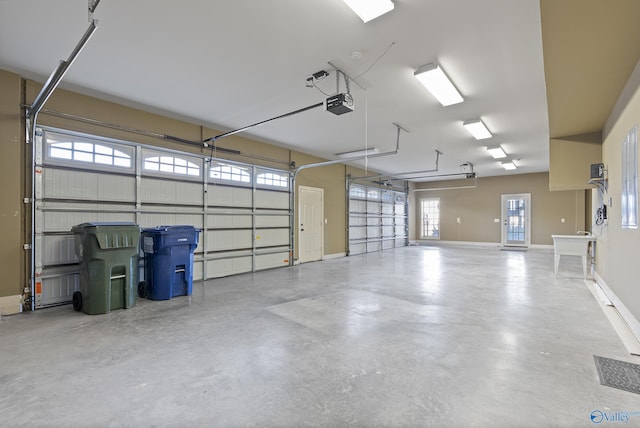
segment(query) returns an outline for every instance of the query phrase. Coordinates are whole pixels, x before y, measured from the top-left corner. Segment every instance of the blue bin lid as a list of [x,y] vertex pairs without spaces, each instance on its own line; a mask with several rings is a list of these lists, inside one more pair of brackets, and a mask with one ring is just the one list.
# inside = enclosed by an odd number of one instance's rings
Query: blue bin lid
[[153,228],[143,228],[142,231],[144,233],[153,233],[158,234],[169,233],[200,232],[200,230],[191,225],[170,225],[166,226],[157,226]]

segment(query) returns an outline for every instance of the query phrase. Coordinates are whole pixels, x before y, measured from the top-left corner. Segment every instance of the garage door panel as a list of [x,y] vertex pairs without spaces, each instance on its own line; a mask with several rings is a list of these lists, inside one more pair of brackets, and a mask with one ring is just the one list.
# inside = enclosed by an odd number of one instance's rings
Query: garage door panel
[[203,200],[202,191],[202,184],[195,182],[176,181],[157,179],[146,177],[141,181],[140,189],[141,193],[141,203],[161,203],[175,205],[183,204],[188,205],[201,205]]
[[350,215],[349,218],[349,225],[352,226],[365,226],[366,224],[367,218],[363,216],[354,215]]
[[256,227],[260,228],[263,227],[289,227],[290,219],[289,214],[281,214],[277,215],[256,215]]
[[50,235],[40,237],[41,241],[42,255],[42,261],[43,265],[53,265],[77,263],[78,259],[75,252],[74,235]]
[[290,237],[289,229],[260,229],[256,231],[256,247],[262,247],[284,245],[288,245]]
[[231,250],[252,248],[252,230],[209,230],[207,233],[207,251],[214,251]]
[[48,168],[43,171],[43,184],[44,188],[43,196],[46,198],[71,199],[85,199],[94,200],[98,190],[98,173],[74,171],[62,169]]
[[289,207],[290,196],[288,192],[287,193],[278,191],[256,190],[255,194],[256,208],[263,208],[288,209]]
[[355,255],[359,254],[366,253],[367,250],[365,242],[359,242],[357,243],[351,243],[350,246],[350,252],[349,250],[350,255]]
[[43,227],[43,232],[59,232],[70,231],[73,226],[88,222],[136,222],[135,213],[91,212],[46,212]]
[[368,217],[367,220],[367,225],[372,226],[376,226],[381,224],[381,219],[378,217]]
[[184,225],[190,225],[201,230],[203,228],[202,219],[202,214],[197,214],[175,213],[174,214],[166,213],[155,213],[151,214],[147,213],[140,214],[140,227],[149,228],[159,226]]
[[229,258],[216,260],[209,260],[207,263],[207,272],[210,278],[214,278],[228,276],[252,271],[252,256],[246,256],[244,257]]
[[368,201],[367,204],[366,208],[366,212],[369,214],[380,214],[380,206],[379,202],[375,201],[376,202]]
[[381,244],[382,243],[378,241],[376,242],[372,241],[368,241],[366,245],[366,252],[372,252],[379,251],[382,249]]
[[365,239],[366,237],[366,228],[362,227],[350,227],[349,231],[350,235],[350,239]]
[[285,251],[269,254],[256,254],[256,270],[261,270],[274,268],[288,266],[289,262],[289,252],[286,248]]
[[248,228],[252,227],[252,214],[226,213],[221,213],[219,214],[208,214],[207,219],[207,224],[209,228]]
[[125,201],[134,200],[135,196],[135,178],[131,176],[126,176],[111,174],[89,172],[52,168],[47,168],[44,172],[44,197],[56,199],[96,200],[109,201]]
[[68,267],[60,269],[51,269],[46,276],[40,279],[40,287],[41,293],[36,294],[36,305],[40,307],[57,305],[70,302],[70,298],[75,291],[79,291],[79,274],[76,267]]
[[351,199],[349,202],[349,211],[355,213],[366,213],[367,207],[366,209],[367,205],[366,201],[361,200],[357,200]]
[[382,211],[381,209],[382,214],[387,215],[393,215],[394,213],[394,205],[390,204],[382,204]]
[[192,270],[193,280],[195,281],[199,281],[204,279],[204,260],[199,259],[201,260],[194,260],[193,268]]
[[243,207],[252,208],[252,191],[250,188],[238,187],[233,187],[217,185],[208,185],[207,202],[210,207]]

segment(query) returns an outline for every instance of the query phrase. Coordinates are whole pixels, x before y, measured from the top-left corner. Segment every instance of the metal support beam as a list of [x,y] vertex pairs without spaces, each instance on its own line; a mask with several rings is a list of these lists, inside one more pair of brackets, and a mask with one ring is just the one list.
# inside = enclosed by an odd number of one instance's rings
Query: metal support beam
[[60,82],[68,70],[97,28],[95,23],[98,21],[93,20],[90,25],[73,51],[67,60],[60,62],[45,84],[28,110],[28,115],[32,118],[34,118],[58,86]]
[[276,120],[284,118],[307,111],[324,105],[324,101],[316,104],[306,107],[287,113],[265,120],[230,131],[203,140],[204,146],[208,148],[208,142],[212,142],[215,143],[219,139],[227,137],[244,131],[257,126]]

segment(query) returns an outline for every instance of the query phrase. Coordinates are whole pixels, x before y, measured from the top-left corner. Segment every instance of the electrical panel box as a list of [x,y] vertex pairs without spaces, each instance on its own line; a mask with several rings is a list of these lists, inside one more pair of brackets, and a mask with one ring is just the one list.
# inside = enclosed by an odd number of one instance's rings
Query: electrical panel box
[[591,164],[590,169],[590,178],[593,179],[599,179],[604,178],[604,164],[602,163],[597,163],[595,164]]

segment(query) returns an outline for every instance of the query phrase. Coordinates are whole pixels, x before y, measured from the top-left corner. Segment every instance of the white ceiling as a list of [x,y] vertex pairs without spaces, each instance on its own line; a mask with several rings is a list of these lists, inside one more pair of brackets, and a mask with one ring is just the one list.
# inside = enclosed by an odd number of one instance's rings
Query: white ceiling
[[[65,77],[61,87],[166,114],[225,131],[239,128],[321,102],[327,97],[318,90],[305,87],[305,79],[318,70],[329,70],[330,76],[316,84],[326,94],[336,93],[336,74],[329,61],[352,78],[350,89],[355,101],[355,112],[338,116],[318,108],[252,128],[241,135],[331,159],[335,153],[375,146],[382,152],[395,149],[397,123],[410,132],[401,132],[399,155],[368,160],[368,168],[388,174],[434,168],[436,148],[443,153],[438,174],[458,173],[462,163],[471,162],[478,177],[547,171],[549,132],[544,74],[539,0],[394,0],[395,10],[365,24],[340,0],[187,0],[102,0],[95,13],[99,27]],[[0,68],[21,73],[25,77],[44,82],[60,60],[67,59],[88,26],[87,0],[0,0]],[[438,61],[466,99],[463,103],[443,108],[412,76],[416,68]],[[481,117],[495,136],[490,140],[475,141],[462,126],[462,121]],[[514,172],[506,172],[484,149],[499,143],[520,167]],[[231,148],[229,140],[219,139],[218,146]]]

